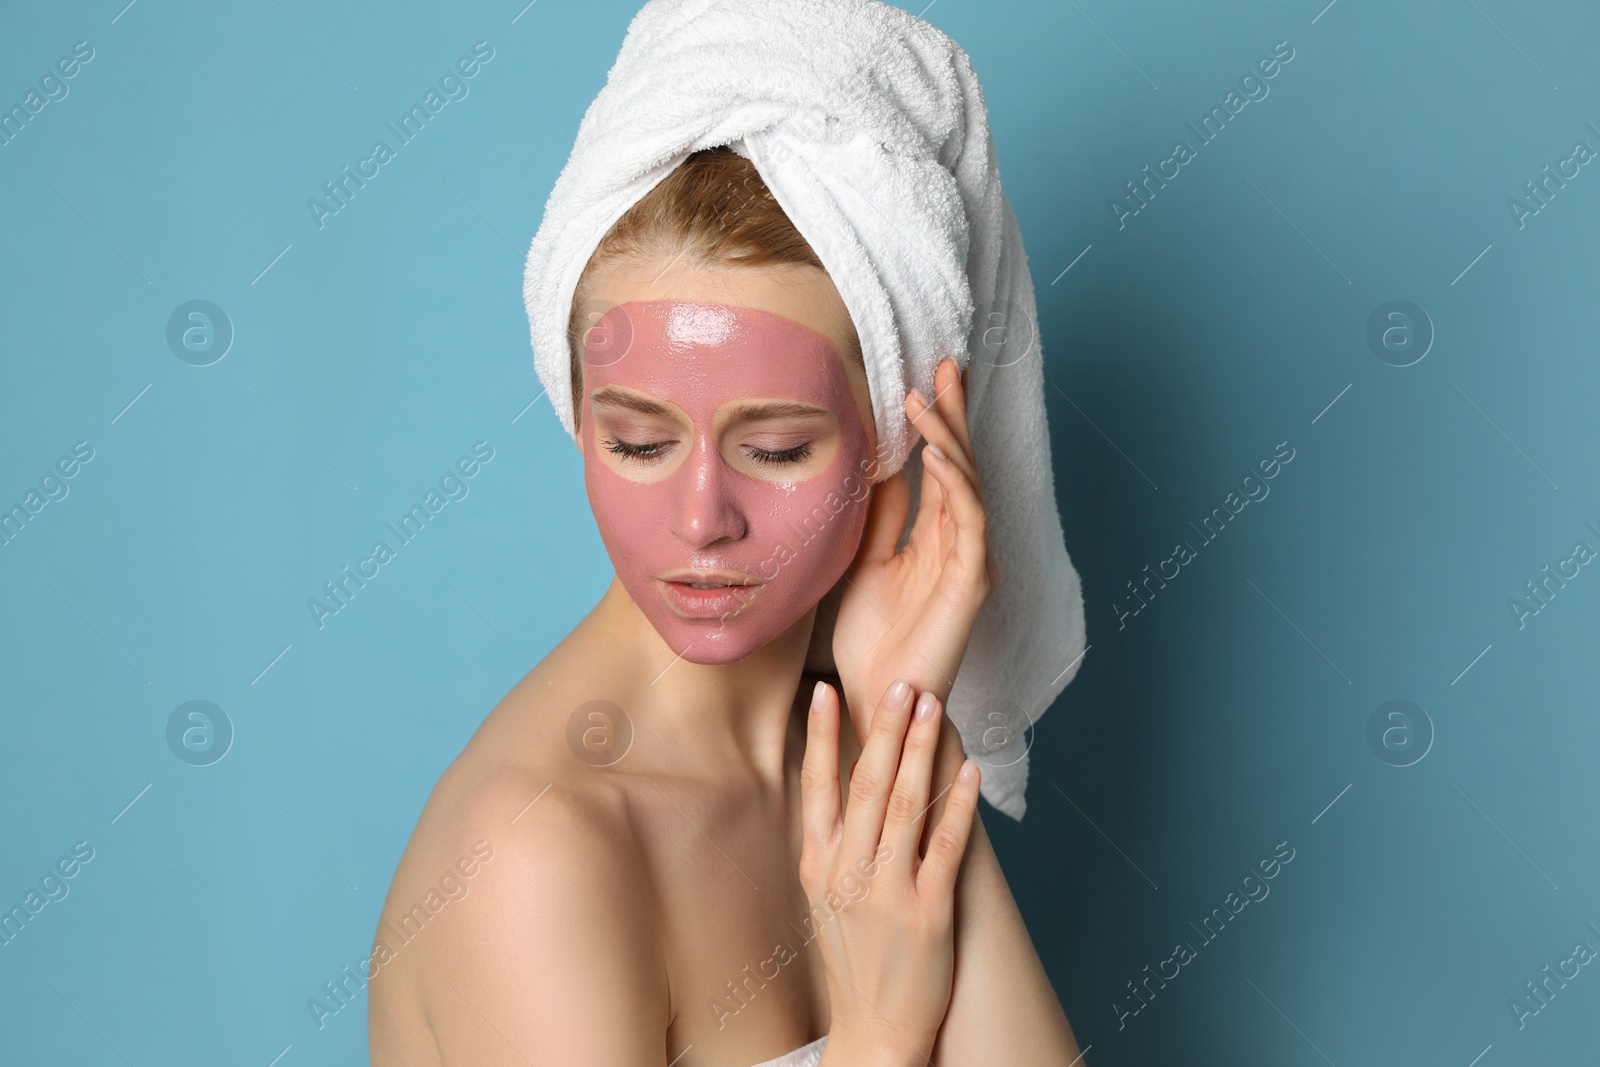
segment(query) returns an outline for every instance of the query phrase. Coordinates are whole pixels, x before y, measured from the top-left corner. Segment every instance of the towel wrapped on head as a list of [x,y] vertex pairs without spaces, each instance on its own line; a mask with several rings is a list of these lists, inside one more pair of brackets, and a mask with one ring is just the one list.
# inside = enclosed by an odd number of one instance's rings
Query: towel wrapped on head
[[575,287],[598,243],[616,221],[695,151],[725,145],[752,161],[771,193],[826,267],[859,334],[879,442],[880,478],[905,468],[914,492],[904,537],[914,517],[922,466],[904,406],[909,388],[931,397],[939,360],[954,356],[968,372],[969,429],[984,490],[988,535],[999,578],[980,615],[946,706],[968,753],[983,766],[982,794],[998,811],[1022,819],[1033,725],[1076,673],[1086,647],[1080,581],[1066,550],[1055,499],[1034,291],[1016,218],[1002,190],[980,85],[964,50],[927,22],[877,0],[651,0],[635,15],[606,84],[587,110],[529,251],[523,287],[538,375],[565,429],[574,434],[568,326]]

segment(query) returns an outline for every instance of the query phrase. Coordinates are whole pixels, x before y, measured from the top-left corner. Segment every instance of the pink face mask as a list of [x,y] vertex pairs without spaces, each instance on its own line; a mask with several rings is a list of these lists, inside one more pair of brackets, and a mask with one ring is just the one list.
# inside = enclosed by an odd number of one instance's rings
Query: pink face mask
[[865,521],[871,451],[840,356],[825,335],[785,317],[741,306],[663,300],[622,304],[610,310],[586,336],[582,425],[586,487],[600,532],[620,581],[669,646],[694,663],[733,663],[764,645],[807,613],[841,577],[856,553]]

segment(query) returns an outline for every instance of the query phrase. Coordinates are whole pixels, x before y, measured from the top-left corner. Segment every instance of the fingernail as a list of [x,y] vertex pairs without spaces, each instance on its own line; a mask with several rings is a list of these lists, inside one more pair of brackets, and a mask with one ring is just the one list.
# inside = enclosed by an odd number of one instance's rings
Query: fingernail
[[965,782],[971,781],[976,772],[976,765],[972,759],[968,758],[963,763],[957,775],[958,780]]
[[926,447],[930,451],[939,459],[942,460],[946,459],[945,453],[935,444],[931,442],[929,442]]
[[890,688],[887,695],[887,706],[892,710],[903,710],[910,702],[911,688],[905,680],[897,680]]
[[813,694],[811,701],[811,709],[814,713],[820,711],[823,703],[824,683],[820,680],[815,683]]
[[927,722],[933,715],[935,708],[936,700],[931,692],[924,692],[918,699],[914,716],[916,721],[920,723]]
[[910,396],[917,401],[920,406],[927,407],[929,404],[925,396],[919,389],[913,388],[910,392]]

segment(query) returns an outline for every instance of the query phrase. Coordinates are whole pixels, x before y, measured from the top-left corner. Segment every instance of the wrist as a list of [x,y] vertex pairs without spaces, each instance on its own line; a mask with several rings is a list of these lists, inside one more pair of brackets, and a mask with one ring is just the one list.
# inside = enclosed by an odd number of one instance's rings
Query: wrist
[[[869,681],[839,673],[838,688],[849,706],[866,709],[868,717],[883,703],[889,686],[896,680],[902,679],[911,684],[914,696],[929,691],[939,700],[942,712],[947,706],[949,697],[947,685],[921,677],[920,672],[913,670],[899,673],[887,678],[875,678]],[[948,723],[948,713],[944,716]]]

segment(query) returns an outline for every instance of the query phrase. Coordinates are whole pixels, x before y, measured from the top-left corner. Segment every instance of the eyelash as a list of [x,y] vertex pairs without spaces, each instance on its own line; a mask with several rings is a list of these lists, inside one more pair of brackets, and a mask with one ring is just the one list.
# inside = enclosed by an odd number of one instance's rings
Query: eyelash
[[661,449],[664,444],[659,442],[640,446],[636,446],[614,438],[605,440],[604,445],[608,451],[621,456],[624,460],[635,459],[643,459],[647,460],[659,458],[659,452],[655,451]]
[[[661,457],[660,450],[671,442],[659,442],[642,445],[633,445],[616,438],[609,438],[604,443],[605,448],[625,460],[653,460]],[[784,465],[802,461],[811,455],[811,445],[809,442],[785,450],[773,451],[750,448],[748,452],[750,459],[763,464]]]
[[799,462],[810,456],[812,445],[808,442],[785,450],[777,451],[771,451],[756,449],[750,449],[750,458],[760,463],[781,465]]

